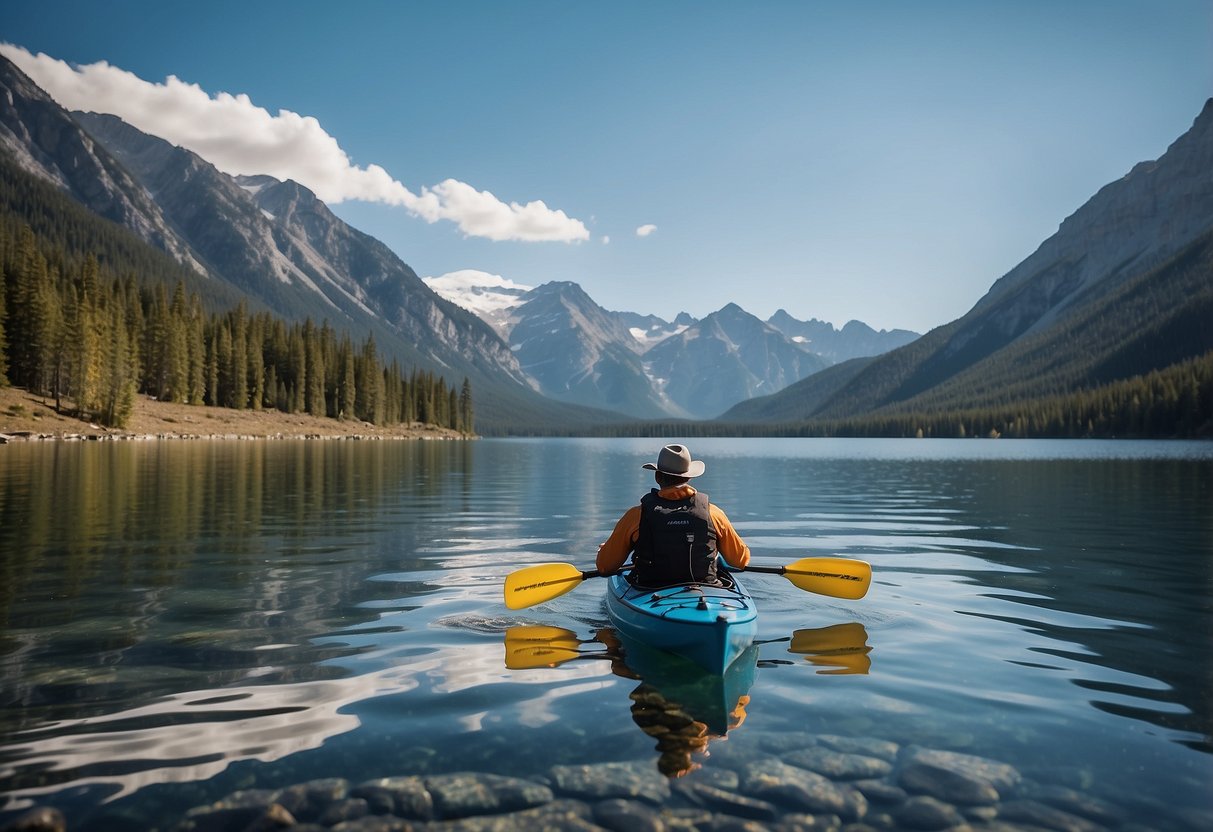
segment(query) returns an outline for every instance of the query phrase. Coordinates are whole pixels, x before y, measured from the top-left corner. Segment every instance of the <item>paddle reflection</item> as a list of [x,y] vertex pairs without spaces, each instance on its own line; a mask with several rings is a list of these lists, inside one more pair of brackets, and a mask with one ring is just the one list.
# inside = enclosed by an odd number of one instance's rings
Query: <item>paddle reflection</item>
[[821,669],[816,672],[822,675],[868,674],[872,665],[870,655],[872,647],[867,644],[868,635],[863,623],[849,622],[820,628],[796,630],[791,637],[788,651],[795,654],[804,655],[807,661]]

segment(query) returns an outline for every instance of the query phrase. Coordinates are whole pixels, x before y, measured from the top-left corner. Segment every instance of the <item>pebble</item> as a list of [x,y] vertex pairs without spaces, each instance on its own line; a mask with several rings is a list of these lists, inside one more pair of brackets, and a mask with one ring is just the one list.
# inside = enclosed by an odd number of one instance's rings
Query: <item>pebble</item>
[[434,815],[433,800],[421,777],[410,777],[383,778],[364,782],[351,791],[352,796],[365,798],[374,814],[391,814],[405,819],[418,820],[428,820]]
[[[180,832],[394,832],[528,832],[548,830],[609,830],[615,832],[892,832],[899,830],[975,830],[979,832],[1090,832],[1149,828],[1148,820],[1127,823],[1128,809],[1068,787],[1028,780],[1012,765],[974,755],[862,738],[774,734],[756,737],[757,746],[721,760],[715,752],[703,767],[672,781],[659,774],[652,758],[626,762],[550,766],[543,775],[528,778],[473,772],[377,778],[353,785],[342,777],[314,780],[278,789],[245,789],[189,811],[178,823],[159,827]],[[56,808],[33,808],[1,828],[0,832],[66,832],[68,826]],[[1204,812],[1193,828],[1209,828]]]
[[46,807],[37,807],[26,812],[4,827],[2,832],[66,832],[66,820],[62,813],[57,809]]
[[742,772],[743,792],[753,797],[804,812],[836,814],[845,819],[853,820],[862,817],[867,808],[866,799],[857,791],[842,788],[823,776],[779,761],[767,763],[748,764]]
[[963,805],[989,805],[999,802],[1002,792],[1009,792],[1022,780],[1017,770],[1006,764],[967,754],[913,747],[902,751],[898,764],[897,783],[909,792],[925,794],[945,802]]
[[952,806],[938,799],[927,796],[917,796],[909,799],[896,810],[895,818],[902,826],[917,830],[938,830],[961,825],[964,821],[963,816]]
[[891,762],[895,761],[900,751],[900,746],[894,742],[868,737],[849,737],[833,735],[822,735],[817,738],[820,745],[838,752],[863,755],[876,758]]
[[666,832],[666,824],[649,805],[635,801],[620,799],[609,799],[596,804],[593,809],[593,820],[599,825],[613,832]]
[[822,747],[813,747],[787,754],[782,758],[786,762],[831,778],[845,780],[872,779],[882,777],[892,771],[893,765],[885,760],[854,753],[841,752]]
[[998,809],[998,819],[1026,824],[1060,832],[1098,832],[1101,826],[1057,808],[1031,800],[1015,800],[1002,803]]
[[668,780],[654,776],[655,772],[651,764],[644,762],[633,763],[607,763],[584,765],[559,765],[549,770],[549,777],[555,790],[568,797],[593,800],[612,798],[625,798],[646,800],[652,803],[661,804],[671,795]]

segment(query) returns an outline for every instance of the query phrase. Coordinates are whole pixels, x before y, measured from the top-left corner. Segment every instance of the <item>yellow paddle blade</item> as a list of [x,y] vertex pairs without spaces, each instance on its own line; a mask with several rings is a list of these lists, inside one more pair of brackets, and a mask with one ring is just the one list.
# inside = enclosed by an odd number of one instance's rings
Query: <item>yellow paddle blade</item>
[[863,624],[858,622],[848,622],[820,628],[796,630],[792,635],[788,651],[799,654],[828,654],[845,652],[867,647],[868,634]]
[[519,625],[507,629],[505,635],[505,664],[508,669],[529,669],[543,667],[552,667],[580,656],[580,641],[575,633],[564,628],[544,625]]
[[553,599],[576,588],[583,579],[583,573],[572,564],[562,563],[548,563],[524,568],[516,571],[507,576],[504,586],[504,595],[505,605],[510,609],[521,609]]
[[505,643],[507,647],[521,648],[539,645],[544,645],[569,649],[576,649],[581,642],[573,631],[559,627],[547,625],[517,625],[507,628],[505,635]]
[[511,670],[524,669],[531,669],[543,667],[553,667],[573,659],[579,658],[581,654],[578,650],[539,644],[533,644],[519,647],[506,646],[505,663],[506,668]]
[[866,628],[857,621],[822,628],[797,630],[792,636],[789,652],[805,655],[809,662],[824,669],[817,672],[823,675],[867,674],[871,666],[869,654],[872,648],[868,645]]
[[818,594],[850,600],[862,599],[869,589],[872,574],[870,564],[854,559],[831,557],[812,557],[799,560],[783,568],[782,574],[798,588]]

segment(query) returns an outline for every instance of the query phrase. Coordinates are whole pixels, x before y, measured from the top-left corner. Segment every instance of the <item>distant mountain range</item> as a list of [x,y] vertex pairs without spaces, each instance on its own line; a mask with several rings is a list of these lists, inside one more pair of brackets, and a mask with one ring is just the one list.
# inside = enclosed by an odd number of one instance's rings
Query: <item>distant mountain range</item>
[[822,321],[798,321],[782,309],[766,323],[732,303],[699,321],[683,312],[672,321],[631,312],[611,312],[598,305],[574,282],[552,282],[532,289],[484,272],[465,271],[424,281],[449,300],[480,315],[508,341],[523,371],[543,394],[561,401],[621,410],[637,417],[708,419],[753,396],[773,393],[840,360],[883,353],[913,341],[919,335],[905,330],[877,331],[858,321],[849,322],[841,331]]
[[360,338],[373,334],[383,353],[456,381],[467,375],[476,389],[477,427],[484,432],[581,432],[649,420],[721,418],[730,425],[863,424],[900,414],[958,412],[1091,391],[1197,360],[1208,363],[1213,340],[1213,101],[1160,159],[1140,164],[1101,190],[961,318],[920,337],[906,331],[878,332],[855,320],[838,330],[827,322],[798,320],[782,309],[764,322],[731,303],[699,321],[683,313],[672,319],[602,309],[574,282],[555,282],[532,288],[472,271],[425,281],[384,244],[346,225],[305,187],[265,176],[229,177],[196,155],[106,115],[66,112],[8,60],[0,57],[0,215],[46,230],[90,228],[64,237],[84,255],[106,226],[127,237],[123,251],[141,247],[174,265],[146,267],[143,279],[183,280],[218,306],[239,299],[292,320],[323,320]]

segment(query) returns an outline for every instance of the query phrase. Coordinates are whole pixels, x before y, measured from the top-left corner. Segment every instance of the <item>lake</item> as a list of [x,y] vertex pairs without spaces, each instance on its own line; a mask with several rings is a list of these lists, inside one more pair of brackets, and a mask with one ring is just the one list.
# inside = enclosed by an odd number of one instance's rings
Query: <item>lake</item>
[[518,566],[558,560],[591,569],[597,546],[652,482],[640,464],[655,458],[662,440],[503,439],[465,442],[195,441],[11,443],[0,451],[0,827],[35,805],[61,809],[71,830],[172,829],[192,808],[215,804],[242,811],[271,795],[297,814],[355,829],[366,812],[404,814],[457,819],[521,811],[519,826],[588,817],[609,828],[701,828],[730,819],[822,829],[859,818],[877,828],[934,828],[957,819],[1048,828],[1210,829],[1213,814],[1213,444],[1099,441],[720,439],[688,443],[708,471],[696,484],[725,510],[761,564],[776,565],[819,554],[866,559],[875,573],[868,597],[850,602],[805,593],[775,574],[747,576],[760,611],[760,643],[722,680],[621,651],[605,616],[602,581],[591,580],[547,605],[511,612],[502,603],[502,580]]

